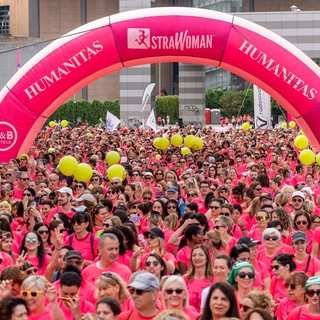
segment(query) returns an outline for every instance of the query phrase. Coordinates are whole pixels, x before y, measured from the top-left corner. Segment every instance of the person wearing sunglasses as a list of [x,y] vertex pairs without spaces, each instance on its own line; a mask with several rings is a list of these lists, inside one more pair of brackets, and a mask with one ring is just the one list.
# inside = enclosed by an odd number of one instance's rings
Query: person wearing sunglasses
[[146,259],[145,264],[145,270],[150,273],[156,276],[159,280],[160,281],[162,277],[166,275],[167,273],[166,263],[162,257],[155,253],[151,253]]
[[305,296],[306,302],[305,304],[296,308],[290,313],[286,319],[289,320],[299,319],[304,320],[306,319],[311,320],[318,320],[320,317],[320,276],[314,276],[309,278],[306,282],[304,289]]
[[123,311],[117,318],[117,320],[123,320],[134,319],[138,320],[147,319],[153,319],[159,314],[161,310],[157,306],[158,295],[160,288],[160,284],[158,278],[152,274],[145,272],[133,274],[131,281],[128,286],[128,287],[134,306],[131,310]]
[[228,216],[221,215],[215,219],[215,222],[214,229],[220,232],[222,239],[226,242],[228,247],[226,252],[222,252],[228,254],[233,246],[238,242],[238,239],[237,239],[230,234],[231,231],[234,224],[232,218]]
[[296,264],[297,268],[297,271],[301,271],[305,272],[308,276],[320,276],[320,261],[316,258],[307,253],[307,251],[308,241],[305,233],[300,231],[297,231],[293,233],[292,238],[292,244],[294,251],[294,260]]
[[199,315],[199,314],[194,307],[189,306],[189,302],[188,291],[185,283],[183,279],[179,276],[174,275],[168,277],[163,284],[161,293],[162,297],[162,304],[165,309],[176,309],[180,310],[190,319],[196,319]]
[[252,291],[253,287],[253,283],[255,279],[255,275],[253,266],[248,262],[243,261],[239,261],[234,264],[228,277],[228,281],[234,289],[239,309],[240,309],[240,305],[244,305],[244,300],[248,293]]
[[244,298],[242,305],[241,303],[239,312],[240,310],[241,319],[245,319],[248,314],[253,310],[256,308],[261,308],[267,311],[271,315],[273,314],[272,310],[274,305],[273,299],[271,295],[267,292],[265,291],[261,291],[255,290],[251,292]]
[[278,254],[272,261],[271,266],[272,272],[274,275],[271,280],[270,291],[273,297],[276,304],[277,304],[286,296],[286,292],[285,283],[287,277],[296,269],[296,265],[294,261],[292,255],[286,254]]
[[285,320],[290,313],[297,307],[301,306],[305,304],[304,288],[307,280],[308,280],[308,276],[303,272],[293,272],[285,279],[285,283],[286,293],[285,298],[281,300],[281,301],[277,307],[275,314],[278,320]]
[[294,220],[293,219],[294,230],[288,236],[286,240],[286,244],[291,245],[292,243],[292,239],[293,233],[297,231],[305,233],[307,241],[307,253],[311,255],[313,240],[314,232],[311,228],[312,223],[311,220],[310,216],[306,211],[302,210],[301,210],[295,213]]
[[75,199],[76,199],[82,195],[87,188],[86,183],[82,181],[79,181],[75,183],[73,189],[73,195]]
[[112,200],[113,207],[117,207],[118,205],[118,195],[120,192],[118,186],[113,185],[109,187],[108,190],[105,195],[105,198],[110,200],[111,202]]
[[[23,281],[21,288],[21,297],[26,301],[30,314],[29,319],[33,319],[38,320],[42,319],[53,320],[59,320],[64,319],[64,315],[58,303],[57,298],[57,293],[53,285],[47,281],[44,277],[33,275]],[[48,304],[50,305],[48,308]]]
[[40,234],[36,231],[31,231],[27,232],[23,238],[22,243],[19,249],[19,257],[23,259],[23,261],[26,260],[30,261],[34,267],[38,268],[38,275],[44,275],[47,268],[50,262],[51,258],[48,254],[45,254],[44,247]]
[[248,237],[249,237],[262,242],[262,236],[263,232],[267,229],[267,226],[270,220],[270,216],[268,212],[267,211],[263,209],[259,209],[256,214],[256,228],[252,228],[251,231],[248,232]]
[[38,232],[40,234],[44,247],[45,253],[51,255],[52,255],[52,252],[50,246],[51,246],[50,237],[50,233],[48,225],[47,225],[43,222],[38,222],[34,225],[33,230]]
[[291,201],[289,202],[291,205],[291,216],[294,217],[299,211],[303,209],[303,205],[305,200],[305,194],[301,191],[296,191],[292,193]]
[[96,289],[95,298],[98,300],[108,297],[115,299],[120,305],[122,311],[130,310],[130,299],[129,301],[130,294],[127,288],[127,286],[123,279],[116,273],[112,272],[103,272],[99,278],[96,282]]
[[28,186],[28,183],[30,179],[29,173],[26,171],[19,171],[16,176],[16,179],[18,183],[14,187],[14,195],[15,199],[19,199],[22,200],[24,191]]

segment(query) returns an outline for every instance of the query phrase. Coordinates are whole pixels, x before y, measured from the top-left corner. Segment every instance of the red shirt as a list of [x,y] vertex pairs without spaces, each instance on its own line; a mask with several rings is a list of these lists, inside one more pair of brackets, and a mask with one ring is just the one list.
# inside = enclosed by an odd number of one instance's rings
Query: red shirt
[[275,314],[277,318],[277,320],[286,320],[288,316],[296,307],[296,306],[293,301],[287,298],[286,298],[281,301],[276,310]]
[[303,306],[295,308],[288,316],[286,319],[287,320],[298,320],[296,319],[303,320],[319,320],[319,315],[313,315],[308,311],[307,306],[308,305],[303,305]]
[[162,310],[158,310],[158,312],[154,315],[150,317],[145,317],[140,314],[139,314],[138,310],[134,308],[135,309],[127,311],[120,313],[120,314],[117,318],[117,320],[151,320],[155,318],[161,311]]

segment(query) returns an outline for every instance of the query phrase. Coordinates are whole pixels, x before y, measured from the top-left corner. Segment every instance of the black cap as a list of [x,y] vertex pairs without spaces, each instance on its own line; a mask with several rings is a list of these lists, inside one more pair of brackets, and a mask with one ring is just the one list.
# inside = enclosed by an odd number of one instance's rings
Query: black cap
[[269,193],[262,193],[260,197],[259,198],[260,200],[263,199],[273,200],[272,195]]
[[164,232],[159,228],[153,228],[150,230],[145,232],[144,235],[146,237],[150,234],[156,237],[160,237],[160,238],[164,239]]
[[68,251],[64,257],[65,262],[68,259],[72,259],[72,258],[81,260],[82,261],[84,260],[81,253],[75,250],[72,250]]
[[259,240],[255,240],[247,236],[243,236],[245,237],[241,237],[238,241],[238,244],[245,244],[249,247],[252,247],[258,244],[262,244],[261,243]]

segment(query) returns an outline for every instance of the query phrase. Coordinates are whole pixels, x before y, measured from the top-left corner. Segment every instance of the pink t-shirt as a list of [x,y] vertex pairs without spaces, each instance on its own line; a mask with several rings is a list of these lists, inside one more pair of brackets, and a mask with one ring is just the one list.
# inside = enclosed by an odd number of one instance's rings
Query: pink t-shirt
[[27,260],[31,262],[33,266],[38,268],[38,275],[44,275],[47,268],[51,260],[51,256],[45,254],[44,259],[44,263],[42,267],[40,269],[39,266],[39,259],[36,255],[36,257],[29,257],[27,254],[26,260]]
[[277,320],[286,320],[288,316],[296,307],[296,306],[293,302],[293,301],[287,298],[286,298],[281,301],[276,310],[275,314],[277,318]]
[[89,266],[82,271],[82,275],[83,279],[84,279],[95,285],[96,280],[100,277],[102,273],[107,272],[112,272],[117,273],[128,285],[131,274],[131,273],[130,269],[126,266],[117,262],[114,262],[110,267],[106,268],[100,268],[99,265],[99,261]]
[[[85,260],[93,261],[97,255],[97,253],[99,238],[95,236],[94,235],[93,244],[93,249],[95,256],[93,256],[92,252],[91,237],[91,233],[89,232],[85,238],[81,239],[77,239],[76,234],[71,235],[66,238],[64,244],[65,245],[71,245],[74,249],[75,250],[81,252],[82,256]],[[72,241],[69,240],[72,239]]]
[[186,270],[188,270],[189,263],[191,256],[191,251],[189,247],[187,246],[186,246],[182,248],[177,252],[176,258],[178,263],[184,263],[186,266]]
[[13,265],[13,261],[10,255],[4,252],[0,252],[0,271],[1,271],[8,266],[12,266]]
[[[307,248],[307,252],[309,255],[312,251],[312,247],[314,232],[313,230],[309,229],[306,234],[308,244]],[[292,246],[292,234],[297,231],[294,231],[290,233],[287,238],[286,243],[287,244],[290,246]]]
[[308,311],[307,306],[308,305],[303,305],[303,306],[295,308],[288,316],[286,319],[287,320],[298,320],[296,319],[303,320],[319,320],[319,315],[313,315]]
[[[312,256],[308,255],[307,256],[306,258],[302,263],[298,262],[294,259],[296,266],[296,272],[299,271],[304,272],[310,277],[316,275],[314,274],[320,271],[320,260]],[[306,269],[309,257],[310,257],[310,260],[309,265],[307,271]]]
[[281,302],[287,295],[287,292],[284,286],[284,282],[282,278],[278,278],[274,276],[273,276],[271,280],[270,288],[270,292],[273,297],[275,303],[277,304]]
[[45,308],[45,309],[41,314],[35,315],[30,315],[28,316],[28,320],[52,320],[53,318],[51,311],[49,308]]
[[[95,313],[95,308],[93,304],[87,301],[81,300],[80,298],[80,313],[83,315],[88,314]],[[65,317],[65,320],[74,320],[74,317],[70,309],[67,309],[64,305],[63,301],[62,300],[58,300],[59,305]],[[43,318],[43,319],[47,320],[44,318]]]
[[213,278],[211,281],[206,278],[188,280],[187,276],[183,274],[183,278],[185,282],[188,289],[189,297],[189,305],[194,307],[197,311],[198,312],[200,312],[202,291],[209,286],[211,286],[213,282]]

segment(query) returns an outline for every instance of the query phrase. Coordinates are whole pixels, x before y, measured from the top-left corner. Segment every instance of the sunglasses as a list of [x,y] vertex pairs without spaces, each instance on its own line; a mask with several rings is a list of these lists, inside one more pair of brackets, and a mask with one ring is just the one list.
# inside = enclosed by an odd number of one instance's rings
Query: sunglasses
[[307,225],[307,221],[296,221],[296,224],[299,225]]
[[145,177],[145,180],[152,180],[154,178],[150,177]]
[[27,181],[31,180],[28,178],[20,178],[20,180]]
[[138,207],[138,205],[134,205],[130,208],[135,209],[139,208]]
[[113,227],[113,224],[105,223],[103,223],[103,226],[107,228],[109,227]]
[[30,243],[30,242],[35,243],[38,241],[38,238],[34,237],[32,238],[25,238],[25,242]]
[[256,216],[256,220],[259,221],[266,221],[267,220],[267,216]]
[[216,210],[220,208],[219,206],[212,206],[208,207],[211,209],[215,209]]
[[76,224],[81,225],[81,224],[86,222],[88,221],[80,220],[75,220],[71,222],[74,224]]
[[228,212],[220,212],[220,215],[229,216],[230,216],[230,213]]
[[13,175],[10,173],[5,174],[6,177],[9,177]]
[[150,234],[148,234],[146,238],[149,239],[155,239],[156,237],[154,235]]
[[147,290],[136,289],[131,287],[128,288],[130,294],[133,295],[134,293],[140,296],[141,295],[147,292],[151,292]]
[[95,179],[91,179],[91,181],[99,181],[101,179],[97,178],[93,178]]
[[242,307],[243,312],[247,312],[250,308],[251,309],[253,308],[246,305],[240,305],[240,310]]
[[278,237],[276,236],[266,236],[264,239],[264,240],[268,241],[272,240],[270,241],[277,241],[278,239]]
[[59,232],[61,234],[62,234],[67,230],[65,229],[60,229]]
[[196,195],[194,194],[189,193],[188,195],[187,193],[187,197],[194,197]]
[[118,281],[115,276],[111,273],[109,272],[104,272],[106,273],[102,273],[102,277],[103,276],[107,278],[111,279],[116,282],[118,283]]
[[290,288],[291,290],[295,290],[297,286],[297,285],[290,283],[292,284],[285,283],[284,285],[286,289]]
[[44,291],[21,291],[21,293],[23,297],[27,297],[29,294],[33,297],[37,297],[38,294],[44,294]]
[[255,188],[257,189],[253,189],[256,191],[262,191],[262,188]]
[[281,266],[277,265],[271,265],[271,269],[273,270],[277,270],[275,271],[279,270],[279,267]]
[[177,207],[173,205],[174,206],[168,206],[167,209],[177,209]]
[[184,290],[182,289],[166,289],[165,292],[170,295],[172,295],[174,292],[178,295],[182,294]]
[[121,183],[118,182],[112,182],[111,185],[117,185]]
[[243,279],[247,277],[250,279],[254,279],[254,273],[252,272],[239,272],[238,274],[239,278]]
[[27,193],[23,194],[23,197],[26,196],[28,197],[32,195],[33,194]]
[[304,201],[302,199],[298,198],[299,199],[295,198],[291,200],[293,201],[291,202],[297,202],[301,203]]
[[223,189],[218,192],[222,193],[227,193],[229,192],[225,189]]
[[219,230],[221,228],[225,228],[227,226],[215,226],[215,228],[214,226],[215,230]]
[[310,289],[306,290],[306,292],[305,292],[308,297],[312,297],[316,294],[318,296],[320,296],[320,288],[319,290],[315,290]]
[[38,268],[34,267],[35,268],[31,268],[25,271],[27,275],[31,275],[32,273],[36,274],[38,272]]
[[203,164],[203,166],[207,167],[208,166],[210,165],[208,164]]
[[49,231],[47,230],[38,230],[38,233],[41,235],[45,234],[49,234]]
[[143,197],[144,200],[151,200],[153,198],[149,197]]
[[156,267],[159,265],[159,261],[148,261],[145,263],[147,267],[150,267],[152,264],[155,268]]
[[113,191],[107,191],[107,194],[115,194],[117,192]]
[[76,185],[75,188],[84,188],[84,186],[82,185]]

